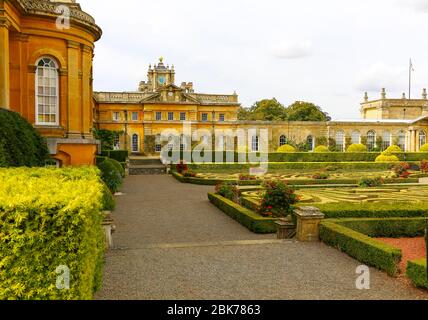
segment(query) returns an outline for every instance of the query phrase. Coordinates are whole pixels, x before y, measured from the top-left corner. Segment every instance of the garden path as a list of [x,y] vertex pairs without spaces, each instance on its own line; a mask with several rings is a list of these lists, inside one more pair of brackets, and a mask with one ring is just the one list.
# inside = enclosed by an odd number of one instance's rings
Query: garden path
[[293,241],[277,241],[274,235],[255,235],[208,203],[207,193],[214,188],[180,183],[171,177],[166,176],[131,176],[126,179],[114,216],[117,230],[114,236],[115,248],[107,253],[103,289],[97,294],[96,299],[292,299],[428,299],[428,294],[396,280],[377,270],[371,269],[371,290],[358,291],[355,286],[358,262],[344,254],[321,243],[300,243]]

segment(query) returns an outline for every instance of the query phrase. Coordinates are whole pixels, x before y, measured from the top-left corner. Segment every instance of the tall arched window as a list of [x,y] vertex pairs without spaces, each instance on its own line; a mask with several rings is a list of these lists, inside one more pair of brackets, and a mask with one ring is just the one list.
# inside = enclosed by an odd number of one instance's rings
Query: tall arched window
[[406,135],[405,131],[400,131],[398,134],[398,146],[404,151],[406,151]]
[[421,147],[427,143],[427,135],[425,131],[423,130],[422,129],[419,133],[419,147]]
[[283,146],[283,145],[287,144],[287,139],[285,135],[281,135],[279,139],[279,147]]
[[372,130],[370,130],[367,134],[367,147],[369,151],[373,151],[374,148],[375,150],[376,144],[376,132]]
[[259,137],[257,136],[253,136],[252,139],[251,151],[254,152],[258,152],[259,150]]
[[383,132],[382,146],[382,150],[386,150],[387,148],[391,146],[391,132],[386,130],[386,131]]
[[351,143],[354,144],[360,144],[361,142],[361,136],[359,131],[356,130],[351,133]]
[[336,132],[336,147],[337,151],[343,152],[344,150],[345,139],[345,135],[344,131],[341,130]]
[[137,153],[135,152],[139,152],[139,138],[138,134],[133,134],[132,137],[132,152]]
[[309,148],[309,151],[313,151],[314,149],[314,141],[315,143],[313,136],[311,135],[310,134],[307,138],[307,144]]
[[57,63],[52,59],[48,57],[42,57],[37,63],[35,82],[36,112],[36,124],[41,125],[59,125],[59,92],[58,69]]

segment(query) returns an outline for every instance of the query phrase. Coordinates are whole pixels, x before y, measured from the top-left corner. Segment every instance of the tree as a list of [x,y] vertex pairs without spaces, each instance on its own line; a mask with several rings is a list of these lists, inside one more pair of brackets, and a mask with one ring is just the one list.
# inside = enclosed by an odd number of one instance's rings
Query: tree
[[245,120],[253,120],[274,121],[280,121],[285,119],[286,113],[286,108],[274,98],[270,99],[266,99],[256,102],[248,111],[248,118]]
[[299,101],[296,101],[286,109],[286,120],[291,121],[330,121],[331,117],[325,112],[323,112],[321,108],[312,103]]
[[249,109],[248,108],[240,107],[238,110],[238,120],[250,120],[250,117],[251,113]]

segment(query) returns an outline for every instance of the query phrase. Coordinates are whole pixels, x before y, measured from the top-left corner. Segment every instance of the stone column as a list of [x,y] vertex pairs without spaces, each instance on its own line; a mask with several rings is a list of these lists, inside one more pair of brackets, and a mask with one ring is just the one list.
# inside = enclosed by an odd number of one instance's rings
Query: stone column
[[9,79],[10,81],[9,60],[9,31],[10,23],[6,18],[0,17],[0,108],[10,109],[10,86]]
[[324,219],[324,215],[318,208],[312,207],[298,207],[295,211],[297,218],[297,241],[312,242],[319,241],[319,223]]
[[82,111],[82,131],[85,138],[89,139],[93,138],[91,132],[93,121],[91,114],[92,103],[91,82],[91,77],[92,55],[93,57],[92,49],[88,46],[84,45],[82,48]]
[[79,80],[79,62],[80,44],[76,42],[72,41],[68,41],[67,45],[68,49],[68,116],[68,123],[67,136],[70,138],[82,138],[82,130],[81,122],[82,118],[81,111],[81,102]]
[[420,130],[417,130],[415,131],[416,135],[416,143],[415,152],[419,152],[420,148]]

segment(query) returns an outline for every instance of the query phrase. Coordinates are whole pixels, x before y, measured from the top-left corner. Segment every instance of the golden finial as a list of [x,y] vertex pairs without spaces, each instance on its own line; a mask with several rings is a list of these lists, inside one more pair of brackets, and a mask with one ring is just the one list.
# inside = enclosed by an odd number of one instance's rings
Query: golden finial
[[161,56],[159,59],[160,63],[163,63],[164,58]]

